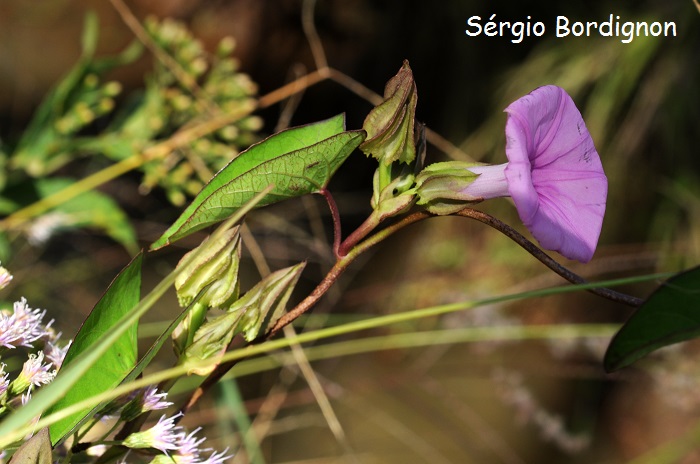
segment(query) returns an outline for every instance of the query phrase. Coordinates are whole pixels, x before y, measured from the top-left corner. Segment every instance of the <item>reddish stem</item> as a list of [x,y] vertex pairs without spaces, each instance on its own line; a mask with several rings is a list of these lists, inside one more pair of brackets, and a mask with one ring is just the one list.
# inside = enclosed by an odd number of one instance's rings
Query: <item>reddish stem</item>
[[379,225],[380,221],[374,210],[371,215],[354,231],[339,245],[338,256],[341,257],[347,256],[354,247]]
[[337,260],[340,256],[339,251],[340,249],[342,236],[341,223],[338,207],[331,193],[325,187],[318,192],[325,198],[330,210],[333,222],[334,237],[333,240],[333,253]]

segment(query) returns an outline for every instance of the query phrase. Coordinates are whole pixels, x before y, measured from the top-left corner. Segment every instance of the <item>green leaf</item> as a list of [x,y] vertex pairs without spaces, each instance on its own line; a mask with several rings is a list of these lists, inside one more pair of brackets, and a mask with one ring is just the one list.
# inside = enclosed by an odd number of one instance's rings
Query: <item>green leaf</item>
[[51,464],[53,461],[51,444],[48,429],[44,427],[32,437],[20,446],[14,454],[8,464]]
[[653,351],[665,346],[695,338],[700,335],[700,266],[671,277],[653,293],[649,297],[636,311],[613,338],[607,350],[604,360],[604,367],[609,372],[628,366]]
[[[116,323],[139,303],[140,295],[142,254],[139,254],[115,279],[85,321],[75,338],[64,360],[61,370],[69,366],[83,354],[90,351],[109,333],[114,330]],[[102,393],[119,385],[135,366],[137,355],[137,322],[134,322],[100,358],[50,409],[48,413],[58,411],[84,399]],[[94,409],[86,409],[53,424],[50,428],[52,443],[57,443],[70,433],[85,419],[90,417]]]
[[[47,215],[56,215],[54,224],[59,229],[71,229],[87,227],[92,227],[102,230],[109,236],[121,245],[134,256],[139,251],[135,233],[126,215],[115,201],[106,195],[98,191],[88,191],[59,205],[51,210]],[[36,189],[39,196],[45,198],[64,189],[72,184],[74,180],[62,178],[36,179]]]
[[259,192],[271,184],[275,186],[257,206],[263,206],[302,195],[317,192],[326,187],[332,176],[349,155],[365,138],[365,131],[344,131],[345,121],[343,114],[324,121],[286,130],[272,136],[244,151],[212,178],[178,219],[158,240],[151,245],[151,249],[158,249],[196,231],[227,218]]

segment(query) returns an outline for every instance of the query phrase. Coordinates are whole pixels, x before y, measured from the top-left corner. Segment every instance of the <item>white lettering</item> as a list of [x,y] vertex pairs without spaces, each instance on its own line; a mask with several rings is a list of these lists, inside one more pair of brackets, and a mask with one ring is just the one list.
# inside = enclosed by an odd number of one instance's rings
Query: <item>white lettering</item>
[[564,37],[568,36],[570,32],[568,27],[569,21],[567,17],[563,16],[557,16],[556,29],[556,37]]
[[664,36],[666,37],[670,36],[669,31],[670,30],[672,30],[672,36],[676,38],[676,26],[675,22],[670,21],[672,22],[665,22],[664,25]]
[[[545,32],[545,27],[543,23],[541,22],[536,22],[533,26],[533,34],[536,36],[541,37]],[[537,30],[539,27],[539,31]]]
[[467,24],[468,26],[476,28],[476,31],[472,32],[468,29],[465,30],[465,33],[470,36],[476,36],[480,35],[482,31],[482,27],[480,23],[477,21],[481,21],[481,17],[479,16],[473,16],[468,19]]
[[621,30],[622,34],[627,39],[621,39],[622,44],[623,43],[631,43],[634,37],[634,23],[630,22],[625,22],[622,26]]
[[484,30],[484,34],[488,36],[494,36],[498,35],[498,32],[496,32],[497,25],[493,20],[493,18],[494,20],[496,15],[494,13],[489,19],[490,21],[486,23]]
[[[571,21],[565,16],[556,16],[556,37],[560,38],[569,36],[580,37],[590,37],[595,35],[596,33],[602,37],[618,37],[622,43],[629,44],[637,37],[648,36],[658,37],[662,35],[666,37],[677,37],[676,23],[672,21],[663,22],[657,21],[652,22],[642,21],[621,21],[620,16],[610,13],[604,21]],[[482,22],[482,16],[471,16],[467,21],[466,35],[473,37],[483,35],[490,37],[501,37],[510,36],[510,41],[515,44],[521,44],[525,38],[533,36],[542,37],[546,31],[545,24],[539,21],[532,22],[532,16],[527,16],[525,21],[496,21],[496,14],[491,14],[486,22]]]

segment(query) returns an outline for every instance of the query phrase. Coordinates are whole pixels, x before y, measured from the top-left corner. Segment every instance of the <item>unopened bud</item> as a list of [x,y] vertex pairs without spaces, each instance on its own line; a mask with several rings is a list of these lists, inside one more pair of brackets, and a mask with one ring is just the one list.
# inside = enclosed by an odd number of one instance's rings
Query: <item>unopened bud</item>
[[213,241],[209,236],[201,245],[184,256],[178,265],[180,272],[175,282],[175,286],[179,302],[182,307],[188,306],[192,301],[205,287],[210,286],[206,293],[199,300],[200,304],[212,307],[221,306],[236,295],[238,283],[238,272],[241,253],[239,228],[235,227],[223,233],[218,239]]
[[207,366],[192,367],[187,374],[195,374],[203,376],[207,375],[212,372],[218,363],[218,361],[224,354],[233,337],[238,333],[237,326],[242,316],[241,312],[235,313],[228,312],[201,325],[197,330],[191,344],[184,350],[180,356],[180,364],[185,365],[211,359],[217,361]]
[[365,154],[374,156],[381,163],[388,165],[396,161],[404,163],[411,163],[416,157],[414,136],[415,114],[417,103],[417,91],[411,70],[406,60],[397,75],[390,79],[385,88],[384,101],[370,112],[364,121],[363,128],[367,133],[367,138],[359,147]]

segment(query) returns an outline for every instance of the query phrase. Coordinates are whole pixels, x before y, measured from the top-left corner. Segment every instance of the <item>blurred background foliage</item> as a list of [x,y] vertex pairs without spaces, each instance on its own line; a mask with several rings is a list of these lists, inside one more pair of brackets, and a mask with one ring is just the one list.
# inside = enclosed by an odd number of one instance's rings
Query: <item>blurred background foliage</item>
[[[680,270],[700,261],[700,160],[697,147],[700,94],[700,15],[691,1],[537,2],[318,0],[314,21],[330,65],[378,93],[408,58],[418,86],[418,119],[460,148],[446,153],[429,145],[428,161],[457,158],[504,163],[503,107],[541,84],[556,84],[566,88],[580,107],[603,161],[610,184],[608,207],[597,257],[587,266],[565,264],[591,279]],[[699,462],[700,455],[686,452],[699,443],[698,344],[684,343],[615,376],[604,376],[600,362],[608,334],[595,338],[547,341],[453,344],[333,358],[313,363],[338,415],[347,441],[335,439],[310,392],[294,366],[283,369],[240,364],[238,385],[228,382],[186,422],[215,425],[207,434],[217,448],[247,443],[235,462],[412,462],[627,462],[663,445],[668,453],[649,462]],[[0,212],[5,216],[63,187],[131,157],[198,121],[247,106],[257,98],[314,69],[313,57],[301,23],[302,0],[133,0],[127,3],[151,39],[134,36],[113,2],[12,0],[0,3]],[[247,145],[281,127],[312,122],[346,111],[349,129],[358,128],[372,105],[337,83],[325,80],[284,104],[272,106],[155,159],[144,160],[132,171],[3,233],[2,263],[16,274],[12,297],[23,295],[57,319],[56,327],[71,336],[113,276],[136,249],[153,241],[214,172]],[[459,218],[441,218],[411,227],[348,273],[306,324],[338,324],[349,319],[561,284],[559,279],[502,236]],[[273,270],[305,258],[310,262],[299,286],[310,289],[330,265],[328,218],[319,198],[305,198],[264,209],[251,216],[243,283],[256,281],[263,255]],[[373,333],[381,336],[412,329],[491,327],[528,324],[621,322],[629,311],[584,293],[484,307]],[[628,45],[615,38],[555,38],[553,24],[557,14],[576,20],[606,20],[611,12],[623,20],[676,21],[678,37],[636,39]],[[357,153],[330,184],[340,208],[346,234],[368,214],[374,162]],[[474,14],[486,18],[495,12],[497,20],[539,20],[547,24],[547,33],[513,45],[510,37],[465,37],[466,20]],[[200,236],[150,257],[150,279],[155,282]],[[515,209],[504,200],[480,206],[512,225],[519,223]],[[154,328],[170,317],[176,304],[173,295],[152,318]],[[644,297],[654,283],[627,287],[623,290]]]

